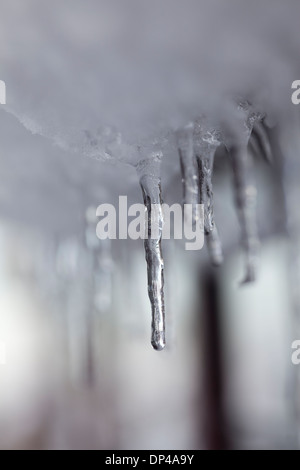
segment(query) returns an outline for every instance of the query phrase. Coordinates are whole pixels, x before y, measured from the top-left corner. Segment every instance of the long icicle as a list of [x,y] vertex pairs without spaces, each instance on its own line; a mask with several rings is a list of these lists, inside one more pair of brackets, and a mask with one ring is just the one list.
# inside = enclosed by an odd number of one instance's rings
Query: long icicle
[[199,201],[204,207],[204,231],[206,238],[207,246],[210,258],[213,265],[218,266],[223,263],[223,256],[221,242],[219,238],[218,231],[214,220],[213,197],[213,192],[212,177],[215,152],[221,143],[221,133],[207,117],[203,116],[196,121],[194,128],[194,145],[198,170],[199,186]]
[[212,178],[214,158],[216,147],[212,146],[207,149],[197,156],[198,167],[199,171],[200,191],[200,204],[204,204],[204,229],[207,241],[207,245],[212,264],[218,266],[222,264],[223,258],[222,248],[214,218],[213,203],[213,195]]
[[273,163],[272,152],[270,141],[267,131],[263,122],[259,120],[254,126],[252,132],[251,136],[252,144],[257,144],[258,150],[257,148],[256,152],[262,155],[268,163]]
[[148,293],[151,304],[152,314],[152,323],[151,344],[155,350],[162,350],[165,346],[165,317],[164,294],[164,264],[161,246],[163,223],[161,188],[160,176],[157,175],[157,171],[153,172],[150,164],[149,168],[144,169],[143,173],[140,179],[140,184],[142,189],[145,208],[147,216],[147,232],[144,243],[147,266],[148,288]]
[[197,162],[194,154],[193,135],[194,125],[191,123],[177,131],[177,142],[181,169],[183,189],[183,203],[192,205],[192,227],[195,228],[196,223],[199,223],[198,205],[199,203],[199,182],[197,172]]
[[233,175],[233,179],[235,194],[235,200],[238,211],[238,215],[242,232],[242,240],[246,256],[246,274],[242,283],[252,282],[256,279],[259,243],[257,231],[256,214],[256,188],[250,177],[251,167],[251,156],[248,154],[246,145],[240,143],[232,147],[230,152],[232,161]]
[[225,144],[229,151],[231,159],[233,174],[233,182],[235,198],[239,221],[242,233],[242,242],[246,257],[246,273],[244,278],[242,284],[253,282],[256,280],[259,254],[259,242],[256,215],[256,205],[257,191],[253,177],[253,167],[254,165],[252,152],[248,152],[248,145],[254,126],[259,127],[264,115],[256,111],[250,103],[246,101],[241,101],[238,106],[237,110],[240,114],[239,118],[235,123],[234,128],[227,128],[225,140],[229,139]]

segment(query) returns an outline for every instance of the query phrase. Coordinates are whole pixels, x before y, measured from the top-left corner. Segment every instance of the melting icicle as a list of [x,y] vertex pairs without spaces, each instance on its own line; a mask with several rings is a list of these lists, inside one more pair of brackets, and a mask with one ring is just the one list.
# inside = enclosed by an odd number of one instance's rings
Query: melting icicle
[[236,146],[231,149],[232,166],[233,168],[235,196],[239,219],[242,231],[242,238],[244,247],[246,254],[246,274],[243,283],[253,282],[256,278],[257,262],[259,243],[257,234],[256,217],[256,189],[253,183],[249,181],[249,161],[250,157],[247,153],[247,147],[240,145],[241,146]]
[[193,137],[193,131],[194,127],[192,123],[177,131],[177,141],[180,160],[183,188],[183,204],[192,204],[192,227],[194,228],[199,219],[198,209],[197,204],[199,204],[199,184],[197,172],[197,162],[194,154]]
[[255,153],[262,155],[268,163],[272,163],[273,159],[272,158],[272,153],[270,141],[265,127],[263,122],[259,121],[254,125],[250,140],[255,149]]
[[223,257],[222,248],[214,218],[213,203],[213,195],[212,176],[213,172],[214,156],[217,148],[220,144],[220,137],[218,132],[213,129],[211,130],[205,125],[202,119],[196,127],[195,138],[195,148],[199,174],[200,196],[200,204],[204,204],[204,231],[206,236],[208,249],[212,263],[216,266],[219,266],[223,261]]
[[164,295],[164,265],[162,253],[161,244],[163,225],[162,200],[161,194],[160,167],[161,155],[156,155],[155,159],[143,160],[143,169],[139,168],[140,178],[140,184],[142,189],[145,208],[147,215],[147,236],[144,243],[147,266],[148,286],[148,293],[151,304],[152,312],[152,328],[151,343],[154,349],[161,350],[165,347],[165,318]]
[[248,103],[241,103],[238,110],[245,112],[246,116],[244,123],[244,135],[239,138],[230,148],[230,153],[232,161],[234,190],[235,190],[235,199],[242,232],[242,240],[246,256],[246,274],[242,283],[248,283],[256,280],[257,267],[259,244],[256,219],[256,197],[257,191],[254,183],[251,177],[253,163],[252,158],[247,150],[249,139],[255,123],[262,119],[262,114],[253,112]]

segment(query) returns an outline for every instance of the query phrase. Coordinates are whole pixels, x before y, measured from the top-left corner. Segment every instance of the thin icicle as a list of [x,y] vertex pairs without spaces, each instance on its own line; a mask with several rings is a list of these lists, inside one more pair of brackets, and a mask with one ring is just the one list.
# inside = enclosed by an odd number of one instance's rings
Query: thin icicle
[[213,205],[213,198],[212,177],[213,167],[215,148],[212,148],[206,156],[202,155],[198,157],[199,176],[200,184],[200,204],[204,204],[204,229],[207,240],[207,245],[211,260],[214,265],[219,266],[223,261],[222,248],[214,218]]
[[248,146],[249,151],[250,151],[253,156],[260,156],[262,152],[258,142],[257,137],[254,131],[254,129],[250,136]]
[[213,193],[212,176],[213,172],[214,156],[217,148],[220,144],[220,135],[215,129],[209,130],[201,121],[196,128],[195,137],[195,146],[197,163],[198,165],[200,193],[200,204],[204,204],[204,230],[206,237],[208,249],[212,264],[219,266],[223,261],[223,257],[222,248],[214,218],[213,199]]
[[251,170],[251,157],[247,151],[247,145],[238,144],[231,149],[231,153],[233,173],[233,178],[235,194],[235,199],[238,211],[238,215],[242,232],[242,240],[246,256],[246,274],[243,283],[253,282],[256,278],[259,243],[257,232],[256,215],[256,188],[250,176]]
[[200,186],[200,203],[204,205],[204,225],[205,233],[207,234],[213,231],[214,225],[213,202],[212,177],[213,166],[214,156],[214,148],[212,151],[203,155],[203,154],[197,157],[198,161],[199,174]]
[[194,127],[192,123],[177,131],[177,141],[180,160],[183,188],[183,200],[184,204],[192,204],[192,223],[193,229],[199,221],[199,217],[197,205],[199,204],[199,184],[197,172],[197,162],[194,154],[193,139],[193,131]]
[[[251,134],[255,125],[262,120],[264,116],[260,113],[255,111],[251,105],[247,102],[241,102],[237,108],[241,113],[241,121],[236,123],[236,128],[230,135],[231,143],[228,147],[230,152],[233,172],[233,181],[235,196],[235,200],[238,212],[238,216],[242,233],[242,242],[246,257],[246,273],[242,283],[243,284],[255,281],[257,276],[257,272],[259,244],[256,216],[256,202],[257,190],[252,176],[253,170],[253,159],[251,154],[248,150],[248,145]],[[242,124],[242,128],[239,130],[240,124]]]
[[[154,349],[161,350],[165,347],[165,318],[164,295],[164,264],[161,246],[163,223],[162,200],[161,193],[161,183],[159,173],[159,163],[152,160],[144,166],[140,179],[140,184],[142,189],[148,224],[147,223],[148,233],[144,243],[147,266],[148,286],[148,293],[151,304],[152,312],[152,328],[151,343]],[[155,211],[155,217],[153,217],[153,211]]]
[[256,153],[261,154],[269,164],[273,162],[271,146],[268,134],[264,125],[263,122],[259,121],[254,125],[253,130],[251,136],[251,140],[253,145],[256,146]]

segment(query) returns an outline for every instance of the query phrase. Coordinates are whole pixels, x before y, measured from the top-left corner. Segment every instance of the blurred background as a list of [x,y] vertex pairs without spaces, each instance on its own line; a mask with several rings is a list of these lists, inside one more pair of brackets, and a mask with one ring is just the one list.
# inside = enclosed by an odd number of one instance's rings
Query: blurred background
[[[229,0],[224,8],[218,1],[145,3],[145,12],[134,2],[55,1],[50,4],[34,0],[2,0],[0,26],[0,79],[6,81],[7,101],[0,109],[0,449],[299,449],[299,370],[291,361],[291,342],[300,338],[299,259],[300,220],[297,208],[299,199],[299,112],[291,103],[291,81],[298,79],[299,8],[296,1],[266,3]],[[151,310],[148,297],[146,265],[142,241],[97,239],[95,209],[101,203],[117,204],[119,195],[128,195],[128,204],[143,202],[136,171],[137,148],[160,144],[165,150],[162,165],[162,190],[165,203],[182,201],[180,167],[172,132],[203,108],[224,114],[223,102],[229,91],[249,90],[268,113],[270,126],[265,130],[272,149],[272,165],[263,160],[260,149],[248,148],[254,158],[258,197],[257,217],[261,244],[259,278],[255,283],[241,286],[244,258],[240,245],[240,230],[233,203],[232,174],[227,153],[223,146],[217,151],[214,176],[215,212],[226,257],[221,268],[211,268],[205,246],[200,252],[185,251],[183,242],[164,240],[167,348],[158,354],[150,345]]]

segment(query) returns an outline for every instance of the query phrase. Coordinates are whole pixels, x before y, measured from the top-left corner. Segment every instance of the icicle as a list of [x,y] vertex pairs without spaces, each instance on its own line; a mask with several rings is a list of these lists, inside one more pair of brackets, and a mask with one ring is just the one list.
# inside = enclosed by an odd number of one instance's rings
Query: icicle
[[[155,160],[151,159],[144,161],[142,173],[140,170],[140,184],[142,189],[148,224],[147,223],[148,234],[144,243],[147,266],[148,286],[148,293],[151,304],[152,312],[152,330],[151,343],[154,349],[161,350],[165,347],[165,318],[164,295],[164,265],[161,246],[163,223],[161,188],[161,183],[159,173],[161,156],[156,156]],[[155,218],[153,217],[153,211],[155,211]],[[155,219],[155,227],[153,223]]]
[[204,231],[206,236],[208,249],[211,261],[216,267],[223,263],[223,257],[222,248],[214,218],[213,203],[213,195],[212,176],[213,172],[214,156],[217,148],[220,144],[220,135],[215,129],[211,129],[201,120],[195,128],[195,148],[199,174],[200,196],[200,204],[204,204]]
[[246,255],[246,275],[243,283],[252,282],[256,279],[257,264],[259,241],[258,242],[256,219],[256,188],[250,180],[250,176],[249,172],[250,168],[249,161],[251,157],[247,154],[247,145],[238,145],[231,148],[231,153],[233,172],[234,177],[233,177],[235,193],[235,199],[238,211],[239,219],[242,231],[242,239]]
[[242,284],[255,281],[257,276],[257,268],[259,244],[256,219],[256,199],[257,191],[252,176],[253,161],[252,156],[248,150],[248,144],[254,125],[264,117],[261,113],[254,111],[251,105],[247,102],[241,102],[238,107],[238,110],[241,114],[241,121],[236,122],[236,129],[230,131],[226,138],[229,137],[230,143],[226,145],[230,152],[233,172],[233,180],[235,195],[235,200],[238,212],[238,216],[242,233],[242,242],[246,256],[246,274]]
[[258,142],[257,137],[255,134],[254,129],[250,136],[248,146],[249,151],[250,151],[253,156],[260,156],[262,152]]
[[263,122],[259,121],[254,126],[252,132],[250,142],[251,140],[252,144],[255,148],[256,153],[261,154],[265,159],[268,163],[272,163],[273,159],[272,156],[272,152],[269,137]]
[[177,131],[177,141],[180,160],[183,188],[183,204],[192,204],[192,223],[193,229],[198,221],[199,217],[197,206],[199,203],[199,182],[197,172],[197,162],[194,154],[193,141],[193,131],[194,127],[192,123]]

